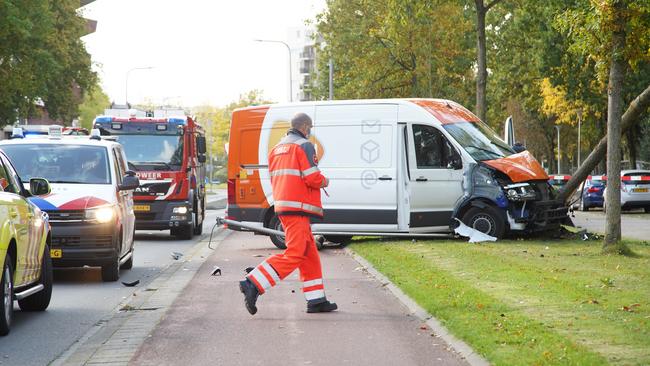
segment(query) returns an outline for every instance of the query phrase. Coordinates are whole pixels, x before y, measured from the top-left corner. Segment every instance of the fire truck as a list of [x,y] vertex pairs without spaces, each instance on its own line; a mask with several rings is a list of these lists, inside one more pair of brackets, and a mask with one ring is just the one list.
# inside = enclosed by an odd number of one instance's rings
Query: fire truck
[[205,178],[206,142],[204,129],[193,119],[187,116],[175,117],[143,117],[133,113],[127,116],[109,115],[98,116],[94,122],[94,126],[99,129],[102,136],[110,136],[122,145],[126,153],[129,168],[135,172],[142,184],[133,192],[136,229],[149,230],[170,230],[171,235],[181,239],[190,239],[195,235],[201,235],[205,212]]

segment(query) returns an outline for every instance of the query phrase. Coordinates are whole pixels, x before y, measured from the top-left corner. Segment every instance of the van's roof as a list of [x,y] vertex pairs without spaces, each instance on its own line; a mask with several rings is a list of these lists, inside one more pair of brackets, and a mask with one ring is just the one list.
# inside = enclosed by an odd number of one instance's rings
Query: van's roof
[[461,105],[453,101],[444,99],[422,98],[396,98],[392,99],[369,99],[347,100],[315,101],[281,103],[252,106],[235,109],[234,112],[251,111],[263,109],[288,107],[311,106],[350,105],[375,104],[383,104],[404,105],[410,107],[422,108],[427,112],[431,114],[442,123],[457,122],[459,117],[465,121],[479,121],[478,117]]

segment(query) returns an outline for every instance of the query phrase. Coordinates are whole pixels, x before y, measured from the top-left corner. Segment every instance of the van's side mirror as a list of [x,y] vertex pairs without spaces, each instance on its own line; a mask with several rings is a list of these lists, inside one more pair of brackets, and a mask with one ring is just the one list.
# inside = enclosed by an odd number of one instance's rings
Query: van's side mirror
[[30,192],[33,196],[44,195],[49,194],[51,191],[51,187],[47,179],[41,178],[31,178],[30,181]]
[[197,148],[198,155],[205,154],[207,150],[206,147],[206,140],[204,136],[197,136],[196,140]]
[[526,150],[526,148],[522,143],[518,142],[512,146],[512,149],[517,153],[518,153],[522,152]]
[[119,185],[118,189],[121,190],[132,190],[138,188],[140,184],[138,179],[135,175],[131,175],[127,173],[128,174],[123,177],[122,184]]

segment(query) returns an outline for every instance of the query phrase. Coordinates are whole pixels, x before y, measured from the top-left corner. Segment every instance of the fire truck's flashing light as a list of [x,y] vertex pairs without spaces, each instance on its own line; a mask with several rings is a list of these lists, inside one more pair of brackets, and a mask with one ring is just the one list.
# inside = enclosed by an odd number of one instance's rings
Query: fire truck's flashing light
[[168,118],[168,121],[169,123],[184,124],[186,123],[186,119],[182,118]]

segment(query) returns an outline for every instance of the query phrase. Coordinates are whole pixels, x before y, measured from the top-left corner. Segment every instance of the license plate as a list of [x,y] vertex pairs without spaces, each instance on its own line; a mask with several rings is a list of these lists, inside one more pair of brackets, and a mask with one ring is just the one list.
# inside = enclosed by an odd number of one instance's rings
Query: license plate
[[50,253],[51,258],[62,258],[62,250],[60,249],[52,249],[51,248]]
[[648,192],[648,188],[635,188],[634,187],[633,192],[640,193],[646,193]]
[[134,211],[150,211],[150,206],[148,205],[134,205]]

